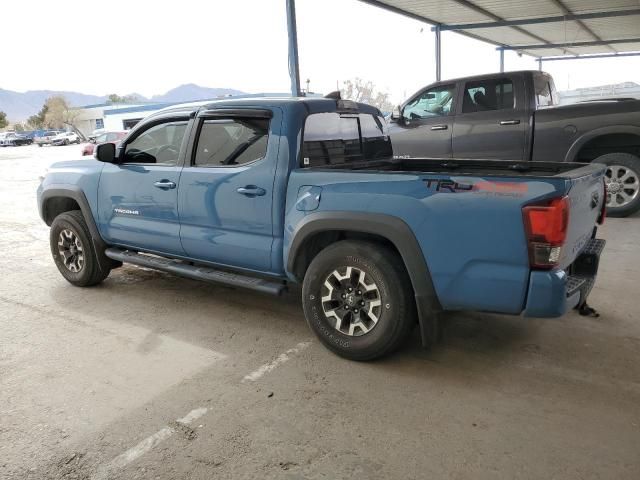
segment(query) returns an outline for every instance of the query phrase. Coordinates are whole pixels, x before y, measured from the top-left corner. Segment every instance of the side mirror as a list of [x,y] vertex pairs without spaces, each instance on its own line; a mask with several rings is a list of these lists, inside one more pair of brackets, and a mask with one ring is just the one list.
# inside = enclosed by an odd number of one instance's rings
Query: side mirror
[[115,149],[115,145],[112,143],[104,143],[96,146],[95,151],[95,158],[101,162],[110,163],[116,163]]
[[400,106],[396,106],[392,111],[390,119],[394,121],[399,121],[401,118],[402,117],[401,108]]

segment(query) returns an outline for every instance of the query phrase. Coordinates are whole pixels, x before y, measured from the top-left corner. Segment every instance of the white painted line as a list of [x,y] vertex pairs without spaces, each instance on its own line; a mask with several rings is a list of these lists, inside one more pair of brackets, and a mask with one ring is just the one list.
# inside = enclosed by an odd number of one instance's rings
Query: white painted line
[[[93,480],[105,480],[110,479],[114,471],[121,469],[130,463],[136,460],[166,439],[173,435],[175,431],[172,427],[166,426],[157,432],[141,441],[135,446],[115,458],[109,463],[99,466],[95,474],[90,478]],[[183,424],[188,424],[204,415],[207,411],[207,408],[199,408],[193,410],[183,417],[176,421]]]
[[184,424],[188,424],[204,415],[207,411],[207,408],[203,407],[202,408],[198,408],[193,410],[190,412],[184,417],[180,419],[177,419],[177,422]]
[[255,381],[289,360],[291,355],[295,355],[309,346],[312,342],[301,342],[294,347],[279,355],[276,359],[269,363],[263,365],[243,378],[243,381]]

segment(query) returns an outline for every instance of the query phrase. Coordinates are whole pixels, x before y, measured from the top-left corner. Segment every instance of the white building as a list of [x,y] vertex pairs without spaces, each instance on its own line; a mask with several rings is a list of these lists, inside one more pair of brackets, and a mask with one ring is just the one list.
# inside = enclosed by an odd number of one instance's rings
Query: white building
[[104,111],[104,128],[108,131],[118,131],[129,130],[144,118],[172,104],[170,103],[152,103],[154,104],[134,105],[120,105],[116,108]]
[[[126,107],[143,107],[143,104],[135,105],[111,104],[103,103],[74,108],[79,112],[74,123],[83,135],[87,136],[97,129],[101,129],[105,128],[105,113],[113,110],[117,110]],[[121,126],[118,130],[122,130]]]

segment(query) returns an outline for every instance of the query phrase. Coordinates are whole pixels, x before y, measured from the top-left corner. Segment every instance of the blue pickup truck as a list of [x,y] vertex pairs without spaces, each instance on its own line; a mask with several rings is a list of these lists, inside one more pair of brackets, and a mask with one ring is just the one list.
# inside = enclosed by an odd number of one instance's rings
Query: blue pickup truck
[[301,284],[304,314],[311,329],[329,349],[347,358],[366,361],[396,350],[417,323],[425,346],[437,339],[440,311],[476,310],[539,317],[559,317],[570,309],[583,307],[594,282],[604,241],[595,238],[597,225],[605,219],[604,165],[560,162],[523,162],[414,158],[395,158],[385,122],[378,108],[333,98],[228,99],[204,104],[175,106],[150,116],[134,128],[117,148],[111,143],[97,146],[95,159],[54,163],[37,189],[40,215],[50,228],[50,247],[55,264],[64,278],[77,287],[96,285],[124,262],[188,277],[278,295],[292,284]]

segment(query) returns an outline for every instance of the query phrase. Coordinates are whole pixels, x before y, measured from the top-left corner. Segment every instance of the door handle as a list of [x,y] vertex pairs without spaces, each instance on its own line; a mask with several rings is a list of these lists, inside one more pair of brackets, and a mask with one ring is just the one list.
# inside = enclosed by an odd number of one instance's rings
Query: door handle
[[176,187],[176,183],[168,180],[159,180],[161,181],[156,181],[154,184],[155,187],[165,190],[173,189]]
[[446,130],[448,129],[448,125],[433,125],[431,128],[431,130]]
[[253,185],[246,185],[245,187],[241,187],[237,189],[237,192],[248,197],[252,197],[261,196],[265,195],[266,191],[266,190],[260,187]]
[[500,121],[500,125],[506,126],[507,125],[515,125],[520,124],[520,120],[519,120],[515,119],[517,120],[506,120]]

